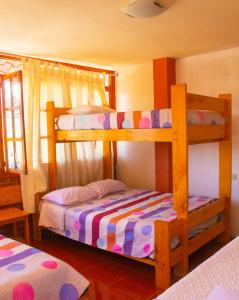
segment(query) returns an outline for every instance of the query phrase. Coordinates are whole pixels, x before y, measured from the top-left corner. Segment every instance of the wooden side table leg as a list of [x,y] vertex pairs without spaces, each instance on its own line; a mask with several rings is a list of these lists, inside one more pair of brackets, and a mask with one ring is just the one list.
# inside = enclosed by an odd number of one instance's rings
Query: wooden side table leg
[[26,244],[30,244],[30,236],[29,227],[29,223],[28,216],[24,219],[25,235],[25,240]]
[[13,233],[14,237],[17,237],[17,224],[15,221],[13,224]]

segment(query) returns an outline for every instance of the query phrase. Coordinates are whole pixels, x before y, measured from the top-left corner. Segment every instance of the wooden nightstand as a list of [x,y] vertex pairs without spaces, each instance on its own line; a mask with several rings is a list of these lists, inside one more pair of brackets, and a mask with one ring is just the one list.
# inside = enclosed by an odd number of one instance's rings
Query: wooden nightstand
[[24,231],[25,243],[30,244],[29,222],[28,219],[29,213],[17,208],[8,208],[4,209],[0,209],[0,225],[13,224],[13,233],[15,238],[17,235],[17,222],[22,221],[24,221]]

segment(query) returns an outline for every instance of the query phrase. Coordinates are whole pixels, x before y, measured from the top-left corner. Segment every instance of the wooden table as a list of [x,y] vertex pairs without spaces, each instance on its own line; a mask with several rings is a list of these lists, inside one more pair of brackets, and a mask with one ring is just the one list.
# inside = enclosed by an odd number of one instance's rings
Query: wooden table
[[24,221],[24,234],[25,242],[26,244],[30,244],[30,238],[29,225],[29,221],[28,219],[29,213],[17,208],[8,208],[4,209],[0,209],[0,225],[13,224],[13,229],[14,237],[17,237],[17,222],[22,221]]

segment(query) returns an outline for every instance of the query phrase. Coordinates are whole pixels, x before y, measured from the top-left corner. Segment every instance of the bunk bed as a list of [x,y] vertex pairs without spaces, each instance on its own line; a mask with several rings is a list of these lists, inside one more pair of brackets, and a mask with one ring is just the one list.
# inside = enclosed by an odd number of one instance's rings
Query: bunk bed
[[[112,178],[112,141],[134,141],[167,142],[172,143],[173,189],[173,206],[178,216],[170,222],[159,220],[154,220],[155,259],[128,256],[131,258],[155,267],[155,278],[156,286],[163,290],[170,287],[173,267],[178,276],[185,276],[188,271],[188,256],[214,238],[220,236],[221,241],[226,242],[230,239],[230,206],[231,184],[231,94],[222,94],[217,98],[187,93],[187,88],[185,84],[173,85],[171,91],[172,106],[171,110],[172,116],[172,126],[167,128],[127,129],[110,129],[60,130],[56,128],[55,121],[60,115],[66,115],[69,108],[55,108],[53,102],[47,102],[48,152],[48,158],[49,186],[50,190],[56,190],[57,183],[56,143],[87,141],[103,141],[103,156],[104,178]],[[188,144],[208,143],[211,142],[219,142],[219,198],[189,213],[188,196]],[[190,111],[206,111],[222,114],[226,120],[223,124],[188,125],[188,115]],[[220,213],[225,214],[223,218],[190,240],[188,234],[189,230]],[[171,240],[177,236],[180,241],[178,246],[172,249],[170,245]],[[38,216],[36,214],[35,223],[35,236],[41,236],[37,224]],[[36,194],[36,206],[39,207],[42,194]]]

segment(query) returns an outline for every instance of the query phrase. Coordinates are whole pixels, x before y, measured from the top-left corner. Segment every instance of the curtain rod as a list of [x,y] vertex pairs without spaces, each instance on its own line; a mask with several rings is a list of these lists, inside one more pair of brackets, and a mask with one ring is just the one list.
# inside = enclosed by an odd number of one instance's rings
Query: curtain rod
[[115,71],[99,68],[85,66],[69,63],[60,61],[56,61],[47,59],[31,57],[23,55],[18,55],[1,52],[0,53],[0,60],[1,58],[3,59],[16,60],[21,61],[22,58],[32,59],[36,59],[40,61],[45,62],[60,64],[66,66],[74,68],[81,70],[94,72],[103,73],[113,76],[117,76],[117,74]]

